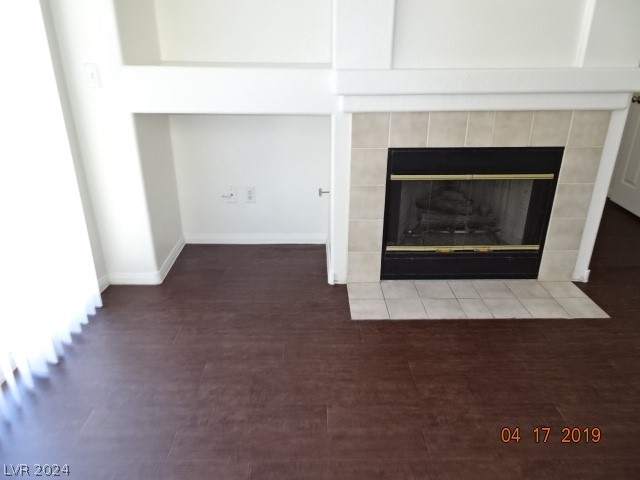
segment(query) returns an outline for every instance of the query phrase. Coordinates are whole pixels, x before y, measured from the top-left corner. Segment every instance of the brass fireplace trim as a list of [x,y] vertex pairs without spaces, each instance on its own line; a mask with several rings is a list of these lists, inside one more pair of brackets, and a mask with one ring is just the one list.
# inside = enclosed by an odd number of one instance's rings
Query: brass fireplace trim
[[537,180],[552,180],[556,176],[552,173],[544,173],[540,174],[445,174],[415,175],[393,174],[389,176],[392,181],[429,181],[452,180]]
[[524,251],[539,251],[541,245],[460,245],[438,246],[392,246],[385,246],[385,251],[390,252],[427,252],[442,253],[465,252],[471,252],[486,253],[494,251],[507,251],[511,250]]

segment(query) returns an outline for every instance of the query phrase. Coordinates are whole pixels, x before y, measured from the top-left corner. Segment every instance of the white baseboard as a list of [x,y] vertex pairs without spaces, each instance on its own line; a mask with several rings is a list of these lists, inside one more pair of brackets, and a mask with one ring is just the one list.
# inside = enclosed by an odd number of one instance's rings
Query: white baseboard
[[575,282],[579,282],[588,283],[590,275],[590,269],[586,269],[583,273],[579,274],[574,273],[572,280]]
[[162,283],[162,279],[159,270],[155,272],[147,273],[137,273],[121,272],[109,273],[109,283],[112,285],[158,285]]
[[[157,285],[162,283],[182,250],[186,244],[308,244],[327,244],[327,268],[331,269],[329,248],[326,235],[275,235],[271,236],[231,235],[187,235],[179,240],[162,264],[159,271],[144,273],[116,272],[99,279],[101,291],[109,285]],[[329,282],[333,275],[333,271],[329,270]]]
[[108,275],[102,275],[102,276],[98,278],[98,284],[100,293],[104,292],[106,289],[110,284]]
[[291,234],[271,235],[234,235],[230,234],[212,235],[190,234],[185,234],[185,241],[189,244],[326,244],[327,240],[327,235],[322,235]]
[[180,238],[167,257],[163,263],[159,271],[161,282],[165,279],[167,275],[177,258],[186,244],[184,238]]
[[160,270],[154,272],[142,273],[117,272],[108,274],[108,283],[115,285],[158,285],[162,283],[185,244],[184,238],[180,238],[167,257],[162,264]]

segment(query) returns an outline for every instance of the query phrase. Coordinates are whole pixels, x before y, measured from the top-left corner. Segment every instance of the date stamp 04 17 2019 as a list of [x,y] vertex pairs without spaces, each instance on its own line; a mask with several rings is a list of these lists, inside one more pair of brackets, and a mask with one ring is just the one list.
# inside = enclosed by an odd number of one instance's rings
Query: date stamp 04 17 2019
[[70,476],[70,467],[66,464],[62,465],[54,464],[35,464],[31,465],[27,464],[4,464],[3,473],[5,477],[66,477]]
[[[597,427],[573,428],[565,427],[561,429],[561,433],[557,438],[553,435],[551,427],[538,427],[532,430],[532,437],[535,443],[547,443],[551,441],[559,439],[560,443],[566,444],[589,443],[598,444],[602,438],[601,428]],[[523,438],[519,427],[510,428],[505,426],[501,431],[501,439],[503,443],[519,443]]]

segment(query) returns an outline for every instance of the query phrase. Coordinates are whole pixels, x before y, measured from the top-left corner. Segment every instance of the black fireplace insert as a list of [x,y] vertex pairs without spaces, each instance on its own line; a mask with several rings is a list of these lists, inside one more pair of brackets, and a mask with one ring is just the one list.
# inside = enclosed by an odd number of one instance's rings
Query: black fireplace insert
[[564,148],[558,147],[492,148],[389,148],[383,236],[381,279],[537,278]]

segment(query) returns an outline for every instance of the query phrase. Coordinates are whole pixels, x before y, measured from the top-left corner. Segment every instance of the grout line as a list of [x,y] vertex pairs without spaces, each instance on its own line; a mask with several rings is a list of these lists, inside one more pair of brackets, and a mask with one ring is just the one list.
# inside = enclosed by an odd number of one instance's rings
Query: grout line
[[480,296],[480,299],[491,316],[491,319],[495,319],[496,318],[494,314],[487,304],[486,303],[484,298]]
[[431,318],[426,306],[424,302],[425,299],[423,298],[419,295],[419,299],[421,303],[423,309],[427,320],[436,320]]
[[508,280],[503,281],[508,288],[515,296],[519,301],[520,298],[517,293],[511,286]]
[[[521,301],[520,302],[525,309],[531,316],[531,318],[535,319],[539,318],[535,316],[532,311],[527,308],[525,304]],[[517,299],[520,300],[520,298]]]
[[490,142],[490,146],[494,146],[494,142],[495,130],[496,121],[497,113],[496,111],[493,111],[493,120],[491,136]]
[[465,133],[464,146],[467,147],[469,129],[470,119],[470,113],[468,110],[467,114],[467,118],[466,127]]
[[386,309],[388,317],[388,320],[391,320],[391,316],[387,302],[387,300],[388,299],[384,298],[385,309]]
[[389,150],[385,147],[352,147],[351,150],[385,150],[383,151]]
[[[566,149],[570,147],[569,142],[570,135],[573,127],[576,110],[572,110],[572,113],[566,139],[564,144],[565,150],[565,155],[566,153]],[[564,160],[564,156],[563,154],[563,158]]]
[[429,146],[431,122],[431,113],[433,112],[426,112],[428,113],[427,130],[427,135],[426,144],[425,148]]
[[429,129],[431,114],[430,112],[424,112],[422,113],[426,113],[427,117],[426,134],[424,147],[427,148],[428,146]]
[[529,134],[527,145],[530,146],[531,146],[531,142],[534,124],[535,124],[535,119],[536,111],[534,110],[532,114],[532,119]]

